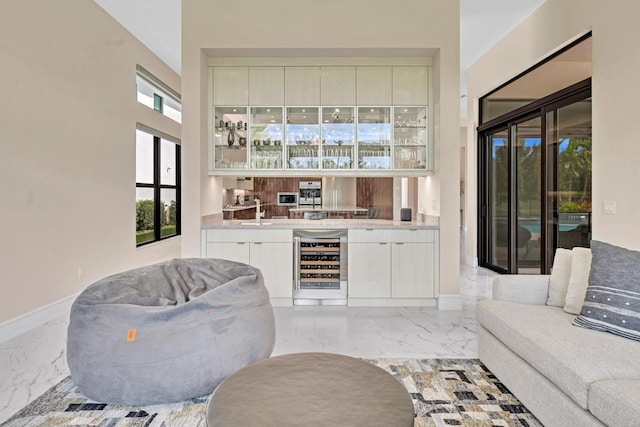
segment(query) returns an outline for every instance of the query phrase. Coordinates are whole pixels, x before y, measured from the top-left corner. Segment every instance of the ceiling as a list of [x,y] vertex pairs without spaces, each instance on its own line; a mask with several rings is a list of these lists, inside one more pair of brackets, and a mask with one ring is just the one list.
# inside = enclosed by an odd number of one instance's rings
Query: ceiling
[[[181,73],[181,0],[94,0],[107,12],[175,71]],[[466,95],[466,69],[492,46],[542,4],[546,0],[460,0],[460,34],[461,38],[460,55],[461,77],[461,97]]]

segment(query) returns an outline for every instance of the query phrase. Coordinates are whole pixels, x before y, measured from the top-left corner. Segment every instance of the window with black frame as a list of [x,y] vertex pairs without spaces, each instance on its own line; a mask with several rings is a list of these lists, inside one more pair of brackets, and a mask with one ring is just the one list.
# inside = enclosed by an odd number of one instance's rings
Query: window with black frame
[[139,246],[172,237],[180,234],[180,142],[176,139],[139,124],[136,130],[136,245]]

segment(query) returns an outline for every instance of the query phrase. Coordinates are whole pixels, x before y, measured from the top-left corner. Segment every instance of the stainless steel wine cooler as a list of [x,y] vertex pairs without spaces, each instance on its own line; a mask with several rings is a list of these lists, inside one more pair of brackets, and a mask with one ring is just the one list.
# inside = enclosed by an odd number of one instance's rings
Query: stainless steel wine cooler
[[293,297],[294,305],[347,305],[347,230],[294,230],[294,270]]

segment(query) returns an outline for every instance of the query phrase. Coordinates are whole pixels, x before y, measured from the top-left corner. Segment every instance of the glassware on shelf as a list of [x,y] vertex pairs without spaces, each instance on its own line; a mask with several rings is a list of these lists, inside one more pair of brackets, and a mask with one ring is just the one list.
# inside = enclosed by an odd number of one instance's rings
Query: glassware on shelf
[[391,107],[358,107],[357,131],[358,139],[358,169],[391,169],[392,165],[391,158]]
[[214,126],[213,141],[214,149],[214,164],[216,169],[247,169],[248,165],[247,156],[248,156],[247,145],[247,107],[217,107],[214,111],[214,118],[213,122]]
[[320,164],[319,153],[318,149],[320,141],[319,108],[315,107],[286,107],[285,143],[287,156],[286,169],[318,169]]
[[322,169],[352,169],[354,166],[355,126],[354,114],[355,112],[355,107],[322,107],[321,137],[322,141],[321,147]]
[[283,129],[283,107],[251,107],[250,137],[251,141],[250,156],[251,160],[250,165],[252,169],[281,169],[283,166],[283,151],[282,142],[284,134]]
[[427,169],[427,137],[428,133],[427,106],[413,106],[411,107],[394,107],[394,157],[393,165],[394,169],[400,169],[404,170],[413,169]]

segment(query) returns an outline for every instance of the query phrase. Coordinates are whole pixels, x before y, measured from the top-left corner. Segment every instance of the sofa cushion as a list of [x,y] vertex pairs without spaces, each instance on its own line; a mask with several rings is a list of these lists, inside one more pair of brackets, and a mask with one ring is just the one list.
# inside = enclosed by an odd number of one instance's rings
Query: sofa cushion
[[572,258],[571,273],[567,290],[566,298],[564,310],[568,313],[579,315],[583,304],[588,284],[592,258],[591,250],[587,248],[575,247],[572,251]]
[[591,385],[589,396],[589,408],[591,413],[607,425],[619,427],[627,427],[637,426],[640,419],[640,380],[611,379],[607,380],[598,381]]
[[526,361],[563,391],[583,409],[587,409],[589,386],[595,381],[613,378],[633,378],[640,379],[640,370],[632,368],[640,365],[640,343],[612,335],[572,326],[573,316],[565,312],[561,308],[541,305],[532,305],[501,301],[480,301],[477,306],[477,318],[480,324],[490,332],[505,345]]
[[583,307],[579,316],[573,324],[579,326],[608,332],[635,340],[640,340],[640,252],[634,251],[597,241],[592,241],[592,248],[593,257],[588,289]]
[[553,262],[553,266],[549,281],[548,296],[546,304],[552,306],[563,307],[566,302],[566,296],[570,278],[572,259],[572,251],[568,249],[558,248],[556,251]]

